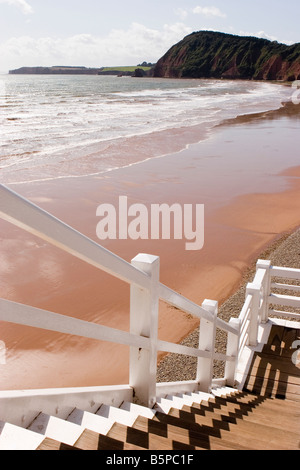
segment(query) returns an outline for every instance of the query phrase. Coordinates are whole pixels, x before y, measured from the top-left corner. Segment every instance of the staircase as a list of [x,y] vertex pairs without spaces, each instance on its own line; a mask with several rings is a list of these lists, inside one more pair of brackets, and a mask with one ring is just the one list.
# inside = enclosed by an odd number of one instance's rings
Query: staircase
[[[120,330],[47,311],[0,298],[0,321],[130,346],[129,384],[110,387],[95,387],[91,390],[81,389],[58,389],[0,392],[0,450],[194,450],[209,449],[294,450],[300,448],[300,371],[299,364],[300,328],[300,297],[278,294],[278,290],[300,292],[300,269],[272,266],[270,261],[259,260],[253,283],[247,285],[245,302],[238,318],[231,318],[228,323],[218,317],[218,302],[205,299],[201,307],[159,282],[159,257],[141,253],[128,263],[0,184],[0,217],[95,267],[114,276],[130,285],[130,332]],[[159,300],[200,319],[199,347],[189,347],[160,340],[158,336]],[[196,379],[188,382],[177,381],[160,384],[156,383],[157,351],[186,355],[197,359]],[[227,334],[226,353],[217,352],[215,341],[217,328]],[[213,364],[215,360],[225,364],[224,378],[213,380]],[[279,306],[288,307],[288,311],[274,310]],[[5,364],[4,353],[0,363]]]
[[299,449],[300,439],[299,402],[258,395],[225,387],[212,390],[210,394],[199,392],[165,397],[158,400],[153,410],[136,404],[125,402],[118,408],[111,406],[101,405],[95,414],[74,408],[66,420],[40,413],[27,429],[5,423],[0,423],[0,449],[11,450],[179,450],[290,450]]
[[0,450],[186,450],[193,451],[202,449],[213,450],[295,450],[300,448],[300,371],[298,363],[294,364],[292,358],[295,350],[292,346],[300,337],[300,330],[277,325],[273,325],[266,343],[261,350],[255,352],[242,390],[224,386],[214,386],[210,393],[199,392],[179,393],[158,398],[153,409],[124,400],[120,407],[93,402],[93,412],[77,408],[71,410],[66,419],[40,412],[26,428],[5,422],[0,422]]

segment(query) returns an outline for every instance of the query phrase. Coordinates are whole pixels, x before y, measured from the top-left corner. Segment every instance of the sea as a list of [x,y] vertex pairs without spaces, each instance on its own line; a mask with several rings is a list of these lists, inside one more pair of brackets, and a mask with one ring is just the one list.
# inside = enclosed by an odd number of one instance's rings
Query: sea
[[[121,187],[132,200],[148,202],[188,201],[205,203],[205,249],[189,253],[174,242],[125,240],[110,241],[105,247],[129,261],[138,253],[153,253],[161,257],[161,281],[199,304],[203,295],[215,299],[228,294],[253,250],[267,237],[280,230],[276,219],[270,230],[258,216],[258,225],[250,226],[255,208],[243,210],[222,213],[236,196],[271,191],[282,191],[281,180],[277,175],[282,169],[297,165],[299,160],[297,151],[299,128],[294,121],[271,124],[270,120],[251,129],[229,126],[225,141],[222,134],[215,131],[222,122],[239,116],[260,113],[280,108],[283,102],[291,100],[292,92],[290,87],[268,82],[218,80],[139,78],[107,76],[44,75],[0,75],[0,184],[6,185],[96,241],[96,207],[105,196],[105,202],[112,200]],[[128,330],[129,316],[129,287],[4,221],[0,220],[0,289],[2,298],[113,327]],[[0,390],[104,385],[128,383],[128,348],[105,342],[99,342],[6,323],[0,327],[0,340],[6,344],[6,364],[0,364]],[[167,308],[160,311],[160,339],[178,341],[194,327],[193,319],[182,316],[181,312]],[[188,146],[201,142],[199,151]],[[233,128],[241,132],[233,135]],[[214,292],[206,292],[214,286]]]
[[[139,78],[108,76],[46,75],[0,75],[0,184],[18,184],[62,178],[74,178],[86,175],[96,175],[175,151],[173,147],[153,145],[157,136],[172,132],[178,136],[187,129],[199,129],[199,139],[225,119],[279,108],[282,102],[291,99],[291,89],[274,83],[222,80]],[[182,139],[177,150],[186,147],[190,141]]]

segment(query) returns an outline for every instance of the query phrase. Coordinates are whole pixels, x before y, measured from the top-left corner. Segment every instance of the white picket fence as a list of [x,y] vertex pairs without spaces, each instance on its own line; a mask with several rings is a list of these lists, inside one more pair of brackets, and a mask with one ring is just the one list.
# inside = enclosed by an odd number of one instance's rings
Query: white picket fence
[[[177,393],[198,390],[206,392],[210,390],[214,381],[213,376],[213,364],[216,359],[225,362],[225,373],[221,383],[234,386],[237,362],[244,346],[256,344],[259,324],[267,322],[270,313],[279,315],[296,316],[300,314],[269,310],[269,303],[284,305],[291,307],[300,307],[300,297],[272,294],[271,287],[281,288],[282,284],[270,282],[273,276],[300,280],[300,270],[274,267],[267,261],[258,261],[257,272],[253,283],[248,284],[245,302],[239,318],[233,318],[227,323],[218,317],[218,302],[205,300],[201,307],[159,282],[159,258],[148,254],[138,254],[130,264],[6,187],[0,184],[0,218],[5,220],[52,244],[70,254],[122,280],[130,285],[130,331],[127,332],[17,303],[4,299],[0,299],[0,321],[18,324],[130,346],[129,386],[134,392],[135,400],[150,407],[154,405],[157,397],[163,393]],[[199,348],[194,348],[159,340],[158,334],[159,299],[179,309],[200,319],[199,340]],[[197,375],[195,381],[166,383],[158,384],[156,380],[157,364],[157,354],[160,351],[197,357]],[[227,332],[227,348],[226,353],[215,352],[216,328]],[[285,285],[282,287],[294,290],[294,286]]]
[[[293,295],[291,296],[284,294],[275,293],[272,289],[287,291],[300,292],[300,269],[272,266],[270,261],[264,260],[258,260],[256,267],[256,274],[252,283],[247,284],[245,302],[239,316],[240,323],[239,356],[245,345],[256,346],[258,337],[258,329],[260,324],[264,324],[268,322],[270,315],[274,315],[280,318],[285,318],[300,321],[300,297]],[[294,311],[278,310],[273,308],[274,304],[291,309],[295,309]],[[290,284],[291,281],[297,283]]]

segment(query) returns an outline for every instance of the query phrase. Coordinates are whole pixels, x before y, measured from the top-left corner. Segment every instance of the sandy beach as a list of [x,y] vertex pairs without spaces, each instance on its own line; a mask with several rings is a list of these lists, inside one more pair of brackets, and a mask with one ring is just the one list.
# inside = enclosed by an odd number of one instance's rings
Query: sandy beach
[[[200,142],[194,143],[184,150],[96,176],[62,179],[9,186],[14,190],[97,242],[96,232],[98,204],[107,203],[117,206],[119,196],[126,195],[130,203],[140,202],[148,206],[155,203],[205,204],[205,241],[203,249],[196,251],[185,251],[185,240],[109,240],[100,244],[129,261],[140,252],[160,255],[161,269],[160,279],[163,283],[199,304],[206,298],[217,300],[221,305],[237,290],[247,269],[267,246],[300,226],[300,213],[299,106],[290,104],[277,111],[242,117],[225,123]],[[95,269],[5,222],[0,221],[0,234],[2,253],[0,264],[0,285],[2,297],[48,310],[126,330],[129,328],[129,286]],[[128,382],[128,348],[1,323],[1,340],[5,341],[8,351],[7,365],[0,365],[0,389],[106,385]],[[159,322],[159,339],[179,342],[198,326],[198,320],[161,304]]]

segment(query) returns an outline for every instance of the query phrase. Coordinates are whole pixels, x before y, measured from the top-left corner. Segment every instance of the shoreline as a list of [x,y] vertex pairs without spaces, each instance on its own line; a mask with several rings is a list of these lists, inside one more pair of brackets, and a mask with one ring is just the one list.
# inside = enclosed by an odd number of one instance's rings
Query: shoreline
[[[282,82],[264,81],[251,81],[249,82],[261,85],[260,90],[262,94],[265,85],[279,85],[282,92],[271,97],[267,94],[268,99],[261,104],[256,96],[255,103],[243,105],[237,113],[236,108],[220,108],[216,114],[203,115],[197,124],[193,124],[169,127],[146,130],[142,133],[128,134],[102,140],[96,143],[79,144],[59,150],[48,155],[47,151],[43,151],[40,157],[35,160],[33,165],[27,161],[27,152],[24,166],[17,167],[8,165],[4,180],[5,184],[19,185],[52,181],[61,179],[67,182],[73,178],[92,177],[100,177],[112,172],[143,163],[149,160],[158,159],[188,150],[192,146],[196,145],[210,138],[218,128],[227,122],[238,123],[239,118],[244,116],[246,120],[252,115],[278,111],[286,101],[291,99],[292,89],[290,84]],[[249,81],[241,80],[234,80],[234,83],[244,83]],[[196,79],[202,83],[206,79]],[[227,82],[233,82],[229,78]],[[217,84],[219,80],[214,80]],[[207,79],[208,82],[213,79]]]
[[[96,207],[102,202],[115,204],[119,194],[126,194],[131,202],[156,203],[205,203],[205,248],[198,252],[185,252],[182,241],[126,240],[106,241],[104,246],[129,261],[140,251],[161,256],[161,282],[199,304],[206,298],[212,298],[222,304],[236,290],[245,271],[262,250],[276,239],[299,226],[300,170],[297,154],[298,143],[291,138],[299,136],[294,126],[299,118],[299,108],[291,118],[284,113],[280,118],[272,119],[272,112],[264,119],[222,126],[207,139],[180,152],[95,177],[83,177],[67,182],[55,181],[17,186],[17,191],[54,215],[96,241]],[[60,313],[128,330],[129,322],[129,297],[127,287],[53,248],[8,224],[0,223],[1,231],[7,236],[2,240],[3,256],[0,267],[3,297]],[[2,339],[7,343],[9,351],[8,364],[1,368],[0,388],[5,389],[68,386],[111,385],[128,381],[128,352],[126,347],[80,340],[11,325],[2,327]],[[169,307],[161,306],[159,332],[160,339],[179,342],[196,328],[198,321]],[[282,152],[289,157],[283,159]],[[95,371],[94,364],[100,364]]]

